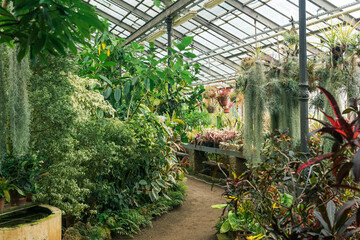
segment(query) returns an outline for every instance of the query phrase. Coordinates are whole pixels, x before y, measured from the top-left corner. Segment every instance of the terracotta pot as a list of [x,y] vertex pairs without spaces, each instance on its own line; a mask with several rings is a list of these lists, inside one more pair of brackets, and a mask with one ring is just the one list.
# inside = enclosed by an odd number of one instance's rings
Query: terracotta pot
[[16,204],[17,206],[21,206],[25,205],[26,201],[26,198],[25,197],[21,197],[17,199]]
[[0,211],[3,211],[4,210],[5,202],[5,198],[0,198]]
[[224,113],[230,113],[230,108],[224,108]]
[[208,113],[214,113],[216,109],[216,107],[214,106],[207,106],[207,109]]
[[227,106],[229,102],[229,98],[227,97],[219,97],[218,100],[219,104],[223,107]]

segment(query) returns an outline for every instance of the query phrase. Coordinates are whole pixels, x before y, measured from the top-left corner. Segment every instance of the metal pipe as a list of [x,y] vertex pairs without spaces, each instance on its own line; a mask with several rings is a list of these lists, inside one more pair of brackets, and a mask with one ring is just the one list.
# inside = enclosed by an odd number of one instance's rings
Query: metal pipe
[[[168,39],[167,47],[170,48],[171,46],[171,38],[172,24],[173,18],[170,16],[168,16],[165,21],[167,26],[167,41]],[[171,55],[172,54],[170,50],[168,48],[168,55]],[[169,57],[168,62],[168,66],[170,66],[170,60],[171,60]]]
[[300,138],[301,146],[301,151],[305,154],[309,154],[308,144],[307,137],[309,132],[308,119],[308,98],[309,100],[307,73],[307,51],[306,46],[307,48],[306,37],[306,0],[299,0],[299,60],[300,74],[299,72],[300,78],[299,89],[300,111],[300,122],[301,140]]

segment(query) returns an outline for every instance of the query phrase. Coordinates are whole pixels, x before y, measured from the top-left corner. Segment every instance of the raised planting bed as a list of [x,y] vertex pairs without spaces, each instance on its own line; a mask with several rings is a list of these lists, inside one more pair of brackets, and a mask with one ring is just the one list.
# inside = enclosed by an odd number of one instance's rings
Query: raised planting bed
[[[243,145],[223,143],[219,143],[219,148],[210,147],[206,146],[190,144],[183,143],[182,145],[187,151],[189,155],[189,159],[190,167],[191,171],[195,173],[199,173],[204,170],[205,165],[209,165],[213,167],[217,167],[217,163],[213,161],[209,161],[209,160],[205,155],[205,153],[212,153],[221,155],[225,155],[227,162],[232,170],[238,175],[239,175],[246,170],[245,161],[246,161],[243,155]],[[221,169],[230,170],[227,167],[220,163]]]
[[17,208],[12,208],[0,213],[0,240],[9,240],[7,239],[16,240],[61,240],[61,211],[57,208],[45,205],[28,205],[23,207]]

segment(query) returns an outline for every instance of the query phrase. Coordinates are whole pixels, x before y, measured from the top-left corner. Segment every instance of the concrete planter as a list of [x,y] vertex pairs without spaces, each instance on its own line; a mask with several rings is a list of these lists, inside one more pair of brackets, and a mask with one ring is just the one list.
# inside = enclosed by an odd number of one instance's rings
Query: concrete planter
[[[45,205],[40,205],[35,207],[40,208],[48,213],[46,217],[27,223],[20,224],[12,227],[8,227],[0,228],[0,240],[53,240],[61,240],[61,210],[51,206]],[[21,209],[7,213],[8,214],[13,214],[19,211],[24,211],[24,209]],[[24,214],[24,219],[26,216]]]

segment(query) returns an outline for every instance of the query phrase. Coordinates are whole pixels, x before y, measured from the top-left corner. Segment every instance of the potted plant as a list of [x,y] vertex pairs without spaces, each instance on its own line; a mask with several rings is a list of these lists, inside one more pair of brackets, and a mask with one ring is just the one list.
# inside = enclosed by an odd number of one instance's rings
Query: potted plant
[[20,195],[23,195],[23,192],[16,186],[9,181],[11,180],[8,180],[3,177],[1,178],[0,179],[0,211],[2,211],[4,207],[5,201],[10,202],[11,200],[10,191],[13,190],[17,191]]
[[229,97],[231,90],[232,89],[225,88],[218,90],[218,94],[217,98],[219,103],[221,107],[227,106],[229,102]]
[[234,104],[231,102],[229,102],[228,105],[223,108],[224,109],[224,113],[230,113],[230,110],[231,108]]
[[209,86],[207,87],[205,87],[205,91],[204,91],[203,95],[205,99],[212,99],[216,97],[216,92],[214,88]]

